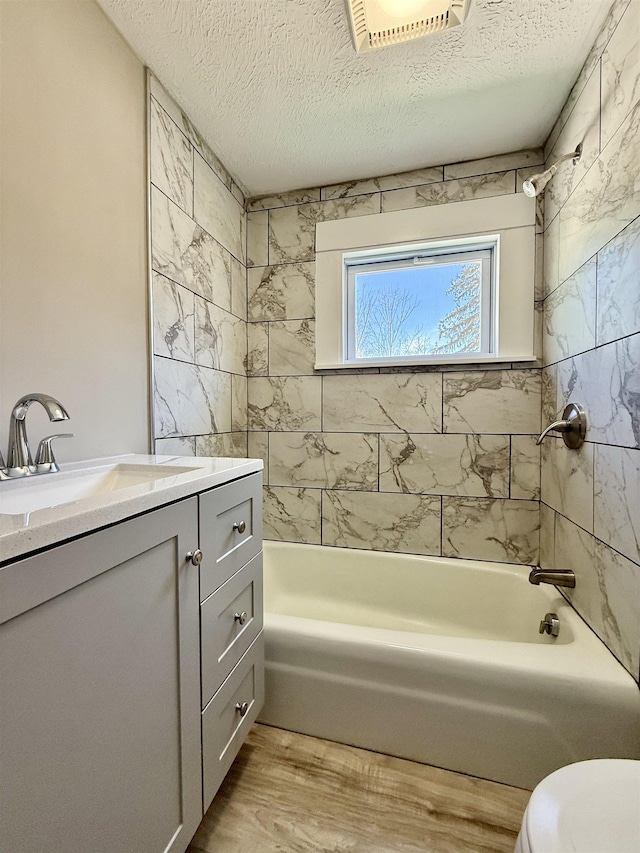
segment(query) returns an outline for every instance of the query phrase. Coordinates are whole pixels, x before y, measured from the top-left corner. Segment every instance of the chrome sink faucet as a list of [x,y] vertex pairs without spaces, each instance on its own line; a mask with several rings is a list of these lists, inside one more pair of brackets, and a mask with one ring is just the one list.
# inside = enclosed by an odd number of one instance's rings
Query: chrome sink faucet
[[51,446],[51,441],[55,438],[72,437],[72,434],[60,434],[46,437],[40,443],[34,464],[28,442],[26,430],[26,418],[30,405],[35,402],[40,403],[44,408],[52,422],[68,420],[70,416],[60,402],[49,395],[40,393],[32,393],[24,396],[17,401],[13,408],[11,415],[7,461],[5,465],[0,454],[0,479],[17,478],[38,474],[56,472],[58,468]]

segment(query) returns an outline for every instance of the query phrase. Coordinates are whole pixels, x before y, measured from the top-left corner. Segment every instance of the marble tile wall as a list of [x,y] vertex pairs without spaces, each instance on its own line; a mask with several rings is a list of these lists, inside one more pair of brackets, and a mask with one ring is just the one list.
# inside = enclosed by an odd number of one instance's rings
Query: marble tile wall
[[568,450],[560,438],[548,438],[543,445],[541,489],[541,564],[574,569],[578,584],[568,597],[584,618],[637,680],[640,666],[640,42],[640,0],[616,0],[544,150],[547,164],[582,142],[585,150],[579,165],[562,167],[545,192],[543,307],[543,421],[555,420],[569,400],[583,405],[589,416],[588,442],[578,452]]
[[[342,371],[314,371],[315,224],[321,221],[516,192],[527,175],[541,168],[543,151],[528,151],[250,200],[247,207],[248,311],[248,452],[265,460],[265,533],[268,538],[347,547],[488,559],[529,564],[538,561],[539,535],[540,453],[534,442],[540,428],[541,383],[539,367],[504,364],[492,369],[362,369]],[[538,260],[538,296],[542,299],[542,237],[540,233]]]
[[155,448],[158,453],[189,455],[247,456],[247,382],[246,373],[247,335],[245,199],[230,175],[204,142],[179,106],[170,98],[155,79],[151,78],[149,112],[150,144],[150,215],[154,381],[153,399]]

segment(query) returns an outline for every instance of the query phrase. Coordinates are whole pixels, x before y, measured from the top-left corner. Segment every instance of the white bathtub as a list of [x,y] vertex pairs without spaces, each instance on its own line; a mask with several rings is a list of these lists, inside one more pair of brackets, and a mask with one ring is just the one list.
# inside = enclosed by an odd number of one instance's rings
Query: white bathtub
[[[273,542],[264,543],[266,672],[266,699],[261,722],[526,788],[533,788],[547,773],[576,760],[601,757],[640,757],[640,695],[636,683],[553,587],[529,585],[527,567]],[[557,640],[538,632],[539,622],[549,610],[558,613],[561,627]]]

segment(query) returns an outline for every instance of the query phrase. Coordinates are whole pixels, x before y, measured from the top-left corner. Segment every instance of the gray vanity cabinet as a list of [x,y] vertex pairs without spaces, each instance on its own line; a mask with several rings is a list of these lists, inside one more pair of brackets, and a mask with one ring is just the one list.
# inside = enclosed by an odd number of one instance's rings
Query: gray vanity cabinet
[[264,694],[262,568],[261,475],[257,472],[9,564],[0,569],[0,853],[184,853],[262,705]]
[[198,541],[197,497],[193,497],[0,568],[0,850],[5,853],[151,853],[185,850],[202,817],[199,642],[199,572],[184,556]]

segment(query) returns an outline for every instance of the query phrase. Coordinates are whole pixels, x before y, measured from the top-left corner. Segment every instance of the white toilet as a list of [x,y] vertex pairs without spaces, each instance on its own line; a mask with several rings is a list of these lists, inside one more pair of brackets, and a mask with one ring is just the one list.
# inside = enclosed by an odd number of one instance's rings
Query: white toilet
[[602,759],[585,761],[566,766],[552,773],[536,786],[526,809],[514,853],[640,853],[640,760]]

